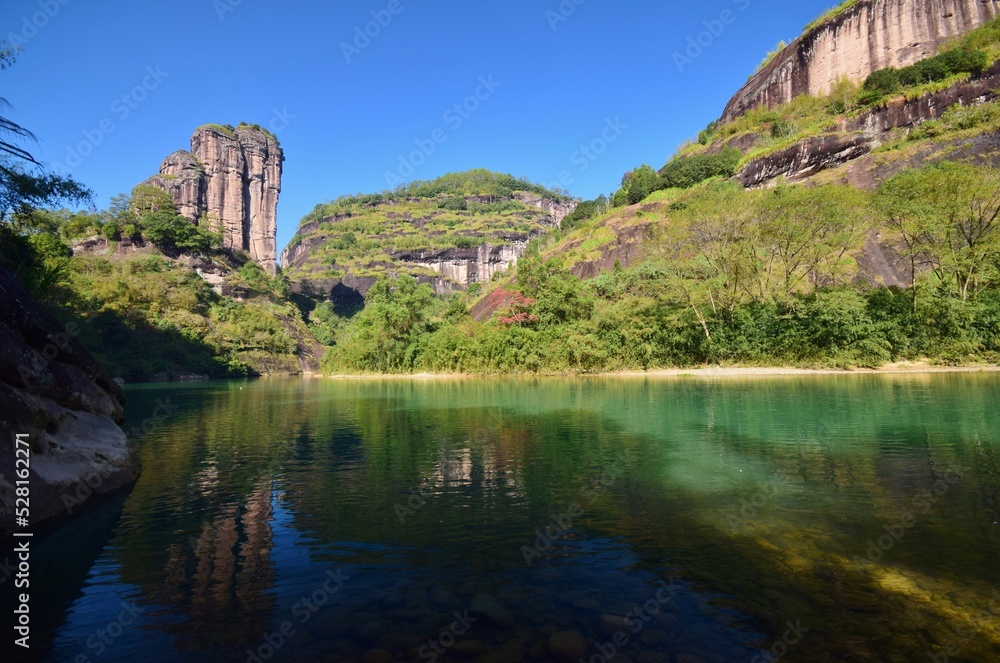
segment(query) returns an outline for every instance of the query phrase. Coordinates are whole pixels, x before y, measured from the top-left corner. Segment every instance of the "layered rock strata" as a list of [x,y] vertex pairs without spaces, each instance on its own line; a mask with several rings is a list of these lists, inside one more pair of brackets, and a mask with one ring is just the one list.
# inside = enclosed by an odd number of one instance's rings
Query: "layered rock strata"
[[242,126],[232,129],[218,125],[207,125],[196,130],[191,138],[191,150],[174,152],[163,161],[158,174],[142,183],[161,188],[170,194],[179,213],[196,223],[206,222],[222,234],[224,248],[246,251],[251,258],[273,274],[276,270],[276,252],[277,204],[281,188],[283,154],[276,138],[268,132],[248,126]]
[[780,52],[777,56],[753,76],[728,103],[721,118],[723,122],[732,121],[749,110],[761,106],[770,107],[786,103],[801,94],[825,95],[840,76],[859,82],[880,68],[907,66],[935,54],[941,46],[995,18],[1000,12],[1000,0],[860,0],[849,8],[815,26]]

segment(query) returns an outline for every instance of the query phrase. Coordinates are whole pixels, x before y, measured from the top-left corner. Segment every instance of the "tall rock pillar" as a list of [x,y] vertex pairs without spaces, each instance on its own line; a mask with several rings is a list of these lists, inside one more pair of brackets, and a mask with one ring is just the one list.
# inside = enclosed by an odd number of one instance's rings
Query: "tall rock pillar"
[[191,137],[191,152],[179,151],[171,155],[161,164],[160,173],[142,184],[160,187],[170,194],[179,213],[198,224],[204,216],[222,236],[224,248],[244,251],[271,274],[276,273],[276,214],[281,185],[283,154],[276,138],[267,131],[246,125],[235,128],[219,125],[206,125],[197,129]]

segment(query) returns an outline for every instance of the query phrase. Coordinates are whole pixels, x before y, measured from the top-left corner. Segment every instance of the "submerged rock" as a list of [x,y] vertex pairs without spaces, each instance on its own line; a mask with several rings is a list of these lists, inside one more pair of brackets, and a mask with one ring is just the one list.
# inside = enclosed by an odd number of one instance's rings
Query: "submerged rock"
[[467,640],[463,639],[455,642],[455,644],[451,647],[450,652],[453,656],[461,658],[478,658],[491,652],[490,647],[482,641],[471,639]]
[[[0,512],[3,528],[14,525],[15,484],[25,463],[16,464],[16,455],[23,460],[30,447],[30,524],[64,513],[72,514],[95,496],[109,493],[134,482],[140,473],[140,464],[122,429],[124,395],[119,385],[93,360],[76,338],[80,330],[73,324],[64,328],[51,314],[40,306],[6,267],[0,263],[0,413],[0,436],[4,441],[0,457]],[[23,445],[15,443],[15,435],[23,441]]]
[[387,651],[380,649],[371,649],[366,652],[363,657],[363,663],[389,663],[393,660],[393,656]]
[[470,605],[470,611],[473,615],[484,617],[495,625],[504,628],[510,627],[514,621],[512,614],[505,608],[499,604],[492,595],[484,593],[479,593],[474,596]]
[[576,631],[557,631],[549,636],[548,649],[549,653],[557,659],[571,663],[576,663],[580,658],[585,658],[588,652],[588,647],[586,639],[583,635]]

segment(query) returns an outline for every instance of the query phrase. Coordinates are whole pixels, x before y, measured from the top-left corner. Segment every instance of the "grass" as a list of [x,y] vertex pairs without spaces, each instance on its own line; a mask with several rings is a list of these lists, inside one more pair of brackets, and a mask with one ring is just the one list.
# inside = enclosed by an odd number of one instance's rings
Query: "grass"
[[230,125],[225,125],[214,123],[209,123],[198,127],[196,131],[203,129],[212,129],[235,139],[236,135],[234,128]]
[[[525,240],[554,230],[554,225],[544,211],[516,200],[512,191],[506,196],[491,195],[488,180],[483,191],[476,190],[474,182],[467,199],[468,210],[442,209],[444,201],[455,198],[454,194],[442,193],[432,196],[355,196],[317,207],[307,218],[310,222],[323,221],[293,236],[291,246],[308,238],[324,248],[311,252],[302,263],[288,268],[291,278],[327,278],[331,270],[355,275],[373,276],[388,272],[423,276],[434,274],[416,260],[404,261],[393,256],[399,252],[420,253],[455,249],[472,250],[486,244],[497,246],[510,243],[514,239]],[[467,187],[469,182],[459,178],[454,186]],[[477,198],[491,196],[493,202],[480,203]],[[325,213],[337,218],[324,217]]]
[[[739,168],[753,160],[775,153],[813,136],[833,132],[839,121],[852,119],[875,107],[899,100],[912,100],[947,89],[970,78],[969,73],[959,73],[942,80],[909,87],[893,95],[864,104],[861,83],[842,78],[835,83],[830,93],[824,96],[800,95],[787,104],[770,108],[754,108],[729,123],[714,127],[706,144],[696,143],[685,144],[677,151],[677,156],[686,156],[718,150],[722,145],[739,141],[744,152]],[[994,20],[949,43],[941,52],[956,48],[978,49],[987,53],[990,63],[1000,60],[1000,20]],[[834,10],[830,10],[820,22],[851,6],[855,2],[846,2]],[[881,152],[899,148],[899,139],[880,147]],[[935,137],[927,134],[936,126],[927,122],[927,131],[913,137]],[[941,126],[940,131],[953,133],[958,130],[951,126]]]
[[885,143],[873,151],[877,153],[895,152],[911,146],[917,147],[921,143],[971,138],[986,133],[1000,131],[1000,102],[996,100],[970,106],[954,106],[946,110],[939,119],[927,121],[893,141]]
[[789,44],[782,40],[770,51],[769,51],[765,57],[757,67],[754,72],[748,78],[748,80],[754,78],[752,77],[762,70],[774,60],[780,52],[784,50]]
[[860,0],[845,0],[838,5],[830,8],[818,17],[804,27],[804,32],[808,32],[840,14],[856,4]]

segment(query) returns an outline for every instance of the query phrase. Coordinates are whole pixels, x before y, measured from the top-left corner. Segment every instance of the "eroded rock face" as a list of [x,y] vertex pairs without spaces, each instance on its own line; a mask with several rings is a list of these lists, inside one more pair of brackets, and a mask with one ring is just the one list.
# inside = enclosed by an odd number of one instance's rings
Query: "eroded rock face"
[[721,120],[728,122],[757,106],[771,106],[787,103],[800,94],[823,95],[828,93],[838,77],[845,76],[854,81],[861,81],[873,71],[890,66],[907,66],[934,54],[946,42],[987,22],[1000,14],[1000,0],[861,0],[850,8],[810,30],[783,50],[765,67],[751,78],[726,106]]
[[533,206],[546,212],[553,220],[556,225],[561,225],[562,220],[576,209],[578,203],[574,202],[566,203],[545,198],[535,194],[520,192],[514,193],[514,198],[527,205]]
[[16,479],[15,436],[21,434],[30,446],[30,506],[31,524],[64,513],[72,513],[93,496],[108,493],[136,480],[141,466],[119,425],[123,420],[124,394],[110,376],[92,359],[74,337],[72,328],[65,329],[46,311],[39,306],[5,266],[0,263],[0,412],[0,438],[4,442],[0,456],[0,522],[7,529],[13,525]]
[[160,173],[143,183],[164,189],[172,196],[179,213],[197,223],[204,217],[222,234],[224,248],[244,250],[271,274],[276,272],[276,214],[281,185],[283,154],[275,136],[247,126],[238,127],[233,131],[221,126],[209,125],[197,129],[191,137],[191,152],[181,151],[173,153],[161,164]]
[[[463,249],[455,248],[432,250],[399,252],[390,256],[395,259],[425,267],[439,273],[447,281],[466,287],[474,283],[488,282],[496,273],[506,270],[523,255],[528,243],[526,239],[511,239],[508,243],[497,245],[485,244],[477,248]],[[441,295],[440,288],[436,288]]]
[[[897,131],[910,131],[926,121],[937,119],[948,109],[956,105],[971,106],[996,99],[1000,88],[1000,63],[995,63],[978,77],[957,83],[948,88],[913,98],[894,98],[861,114],[857,117],[831,127],[827,133],[807,138],[787,148],[752,160],[745,165],[737,176],[745,187],[758,187],[768,185],[781,175],[789,181],[804,180],[820,172],[861,158],[879,146],[887,136],[897,135]],[[867,183],[857,185],[871,187],[873,182]]]

